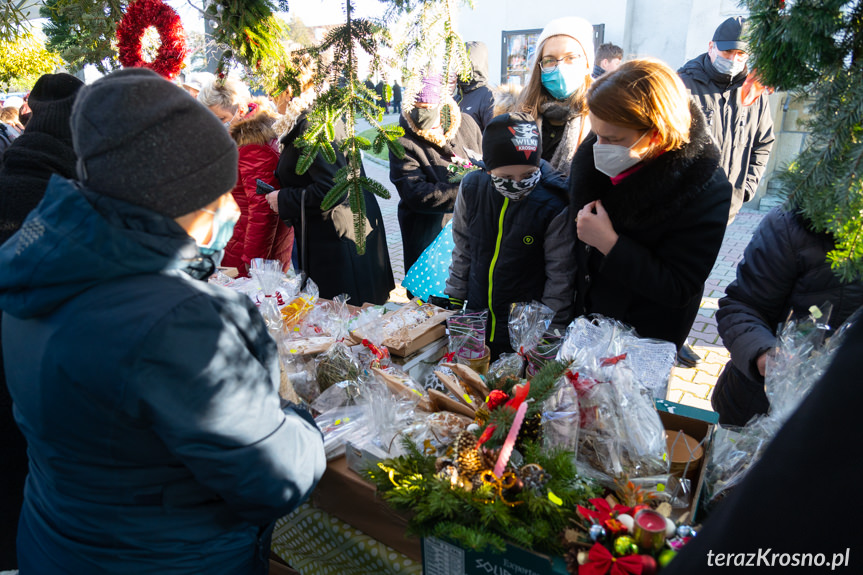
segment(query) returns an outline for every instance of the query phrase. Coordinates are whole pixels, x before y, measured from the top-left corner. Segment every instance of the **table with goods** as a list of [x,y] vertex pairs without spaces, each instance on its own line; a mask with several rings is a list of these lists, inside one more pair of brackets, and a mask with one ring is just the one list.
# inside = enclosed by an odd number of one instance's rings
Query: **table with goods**
[[322,432],[329,466],[311,500],[276,523],[272,551],[302,574],[423,573],[430,575],[497,573],[606,575],[659,573],[700,529],[698,523],[738,483],[826,366],[843,335],[842,328],[828,341],[819,309],[803,320],[785,322],[766,382],[772,412],[734,430],[718,428],[715,414],[664,400],[677,349],[672,343],[641,338],[625,324],[603,317],[577,318],[562,332],[548,330],[553,313],[537,301],[512,304],[508,331],[514,352],[489,363],[485,334],[488,312],[449,311],[419,300],[383,306],[319,298],[313,281],[291,272],[283,273],[278,262],[254,260],[247,279],[216,274],[210,281],[244,293],[255,301],[280,349],[282,398],[309,408]]

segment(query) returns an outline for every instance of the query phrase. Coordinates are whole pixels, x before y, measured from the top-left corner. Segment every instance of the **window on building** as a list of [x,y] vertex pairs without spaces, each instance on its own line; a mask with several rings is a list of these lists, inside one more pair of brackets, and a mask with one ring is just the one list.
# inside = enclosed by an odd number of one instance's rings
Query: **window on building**
[[[501,60],[501,84],[512,84],[525,86],[530,76],[530,65],[534,56],[537,41],[543,29],[527,29],[527,30],[502,31]],[[604,24],[593,25],[594,31],[594,47],[604,42]]]

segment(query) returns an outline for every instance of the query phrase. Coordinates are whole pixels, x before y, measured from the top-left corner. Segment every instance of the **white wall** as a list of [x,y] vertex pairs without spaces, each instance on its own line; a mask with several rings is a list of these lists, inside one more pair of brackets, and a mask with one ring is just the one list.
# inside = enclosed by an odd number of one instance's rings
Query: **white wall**
[[535,0],[528,2],[521,0],[474,0],[475,9],[463,8],[460,13],[459,32],[466,41],[477,40],[485,42],[489,50],[489,74],[493,84],[499,83],[501,75],[501,31],[543,28],[550,20],[565,16],[581,16],[593,24],[605,24],[605,42],[611,42],[624,47],[625,57],[650,56],[660,58],[676,69],[689,59],[705,52],[716,27],[729,16],[745,14],[745,10],[738,7],[736,0]]

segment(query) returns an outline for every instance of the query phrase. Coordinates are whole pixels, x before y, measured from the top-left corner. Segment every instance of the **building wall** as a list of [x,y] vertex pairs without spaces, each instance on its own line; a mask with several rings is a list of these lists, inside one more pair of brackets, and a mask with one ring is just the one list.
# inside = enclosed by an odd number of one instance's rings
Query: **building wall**
[[715,29],[727,17],[746,13],[737,6],[737,0],[539,0],[532,2],[511,0],[474,0],[474,9],[464,8],[460,12],[459,31],[464,40],[477,40],[485,42],[489,50],[489,73],[493,83],[501,82],[501,33],[506,31],[542,28],[553,19],[566,16],[581,16],[593,24],[605,24],[605,42],[612,42],[624,48],[625,57],[648,56],[660,58],[676,68],[689,59],[705,51]]

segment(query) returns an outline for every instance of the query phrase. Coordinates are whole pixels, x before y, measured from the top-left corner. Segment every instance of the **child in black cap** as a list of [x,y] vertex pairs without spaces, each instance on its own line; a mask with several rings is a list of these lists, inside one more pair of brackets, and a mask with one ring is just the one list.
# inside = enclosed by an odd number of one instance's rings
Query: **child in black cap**
[[541,138],[536,123],[527,113],[511,113],[494,117],[484,132],[482,147],[485,170],[470,173],[463,179],[455,205],[453,225],[454,248],[447,288],[451,301],[465,300],[467,309],[480,310],[488,307],[490,324],[487,337],[493,359],[501,353],[512,351],[508,335],[508,319],[510,304],[518,302],[540,301],[555,312],[553,327],[564,327],[570,318],[572,301],[573,264],[571,228],[567,223],[566,183],[563,177],[541,158],[542,149]]

